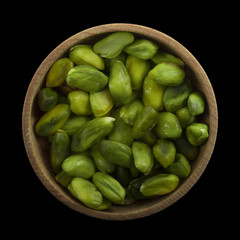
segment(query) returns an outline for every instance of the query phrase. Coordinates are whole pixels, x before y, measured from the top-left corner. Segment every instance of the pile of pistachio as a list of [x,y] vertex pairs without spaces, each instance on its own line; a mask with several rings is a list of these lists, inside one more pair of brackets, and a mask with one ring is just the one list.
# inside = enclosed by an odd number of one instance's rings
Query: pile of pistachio
[[198,116],[204,113],[206,102],[202,93],[193,90],[190,80],[185,76],[184,63],[181,59],[166,52],[161,51],[156,43],[147,39],[137,39],[131,32],[114,32],[99,40],[92,46],[82,43],[73,47],[69,51],[69,55],[58,60],[52,65],[46,77],[46,87],[40,90],[38,97],[38,104],[43,113],[35,127],[35,131],[39,136],[46,137],[51,145],[49,159],[58,183],[67,188],[73,196],[89,208],[100,210],[108,209],[112,204],[122,205],[130,204],[139,199],[144,199],[167,194],[175,190],[179,185],[180,180],[189,176],[191,172],[191,162],[198,156],[198,146],[204,143],[208,137],[208,126],[198,121]]

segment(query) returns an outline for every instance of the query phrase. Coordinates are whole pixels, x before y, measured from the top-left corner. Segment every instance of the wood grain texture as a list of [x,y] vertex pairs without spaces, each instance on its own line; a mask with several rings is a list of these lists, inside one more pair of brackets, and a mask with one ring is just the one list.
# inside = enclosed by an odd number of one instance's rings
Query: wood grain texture
[[[24,143],[29,160],[38,177],[49,191],[60,201],[69,207],[83,214],[101,219],[112,220],[124,220],[144,217],[158,212],[168,207],[185,195],[199,179],[206,167],[211,157],[214,147],[217,135],[218,121],[218,115],[216,99],[210,82],[205,72],[199,63],[189,51],[177,41],[163,33],[148,27],[132,24],[110,24],[102,25],[85,30],[74,35],[55,48],[46,58],[39,67],[33,77],[29,85],[24,104],[22,118],[22,127]],[[201,146],[198,157],[192,164],[192,171],[190,176],[182,181],[179,187],[173,192],[167,195],[157,199],[142,200],[128,206],[113,206],[109,209],[105,211],[98,211],[87,208],[73,198],[69,192],[58,185],[54,178],[49,162],[49,145],[46,140],[38,136],[34,132],[34,127],[41,114],[37,104],[37,95],[39,91],[45,84],[45,77],[52,64],[58,59],[66,55],[71,47],[80,43],[92,43],[110,33],[117,31],[128,31],[134,33],[137,37],[146,38],[154,41],[159,45],[161,49],[180,57],[186,64],[186,73],[194,87],[205,94],[208,107],[207,112],[201,120],[209,125],[209,138],[207,142]]]

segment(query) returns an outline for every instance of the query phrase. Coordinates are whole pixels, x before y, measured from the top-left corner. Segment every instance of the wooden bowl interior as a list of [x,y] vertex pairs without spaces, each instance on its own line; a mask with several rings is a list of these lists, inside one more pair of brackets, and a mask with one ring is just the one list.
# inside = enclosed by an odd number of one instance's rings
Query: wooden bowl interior
[[[26,96],[23,111],[23,136],[26,149],[31,165],[39,178],[48,190],[59,200],[71,208],[81,213],[94,217],[104,219],[115,219],[120,220],[144,217],[160,211],[171,205],[189,191],[199,178],[207,165],[213,150],[217,133],[217,108],[215,96],[210,82],[206,74],[198,62],[187,49],[170,37],[156,30],[137,25],[129,24],[109,24],[88,29],[77,34],[66,40],[50,53],[37,70],[29,86]],[[42,113],[39,109],[37,102],[37,95],[41,88],[45,87],[45,77],[52,64],[58,59],[68,55],[69,49],[73,46],[79,44],[91,44],[102,38],[109,33],[116,31],[129,31],[134,33],[137,38],[146,38],[155,41],[159,46],[163,50],[181,58],[185,62],[186,66],[185,70],[188,79],[190,79],[194,89],[201,91],[206,96],[207,108],[206,112],[200,120],[208,124],[210,133],[208,141],[200,147],[198,158],[191,162],[192,171],[190,176],[182,181],[179,187],[173,192],[165,196],[155,199],[151,199],[138,201],[131,205],[127,206],[119,206],[113,205],[109,210],[103,211],[96,211],[85,207],[78,201],[65,189],[60,186],[55,180],[49,161],[49,142],[44,138],[37,136],[34,131],[34,126],[39,119]]]

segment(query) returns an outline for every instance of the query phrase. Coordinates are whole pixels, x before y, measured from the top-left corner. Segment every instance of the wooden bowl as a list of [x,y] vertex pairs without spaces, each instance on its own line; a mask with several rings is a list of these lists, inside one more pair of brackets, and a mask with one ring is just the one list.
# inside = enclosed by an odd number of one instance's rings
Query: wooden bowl
[[[69,207],[83,214],[97,218],[111,220],[123,220],[141,218],[158,212],[170,206],[188,192],[198,180],[207,166],[213,151],[217,135],[218,119],[217,105],[213,89],[209,80],[205,72],[199,63],[191,53],[183,46],[175,40],[163,33],[145,26],[130,24],[106,24],[87,29],[74,35],[66,40],[54,49],[46,58],[39,67],[33,77],[29,85],[25,100],[23,109],[22,122],[23,137],[26,150],[30,162],[37,175],[46,188],[60,201]],[[186,66],[186,74],[193,84],[194,89],[197,89],[205,94],[208,107],[206,112],[201,120],[209,125],[209,137],[205,144],[201,145],[198,157],[191,164],[192,170],[190,176],[183,180],[177,189],[169,194],[159,198],[138,201],[131,205],[125,206],[113,206],[109,209],[104,211],[98,211],[87,208],[74,198],[67,190],[63,188],[56,182],[49,163],[49,143],[43,138],[36,135],[34,131],[34,127],[41,115],[37,102],[37,97],[39,90],[45,86],[45,77],[52,64],[58,59],[67,55],[70,48],[75,45],[82,43],[93,43],[110,33],[117,31],[128,31],[134,33],[136,37],[146,38],[154,41],[159,45],[161,49],[177,56],[183,60]]]

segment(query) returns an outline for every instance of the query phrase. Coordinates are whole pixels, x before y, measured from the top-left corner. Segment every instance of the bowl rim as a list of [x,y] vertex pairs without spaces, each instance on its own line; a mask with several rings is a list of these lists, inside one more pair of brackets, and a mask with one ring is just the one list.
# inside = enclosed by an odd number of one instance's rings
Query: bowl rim
[[[216,98],[210,81],[207,75],[202,67],[195,57],[181,44],[173,38],[158,30],[148,27],[142,25],[126,23],[113,23],[100,25],[86,29],[75,34],[61,43],[45,58],[36,71],[28,87],[25,98],[22,113],[22,131],[24,143],[30,164],[38,177],[51,194],[64,204],[73,209],[79,212],[92,217],[108,220],[128,220],[145,217],[161,211],[173,204],[185,195],[194,185],[200,177],[209,163],[215,144],[217,135],[218,123],[218,114]],[[30,127],[32,104],[33,106],[34,90],[36,84],[40,84],[39,79],[46,70],[50,66],[68,50],[79,42],[87,38],[92,37],[97,34],[111,33],[115,31],[128,31],[135,34],[144,35],[156,41],[166,45],[170,48],[174,50],[191,69],[196,69],[195,73],[199,79],[202,79],[208,92],[209,114],[209,125],[211,124],[209,131],[209,138],[206,144],[205,153],[202,157],[201,162],[190,175],[186,181],[173,192],[165,197],[151,207],[143,210],[139,209],[128,214],[122,212],[117,213],[109,211],[98,211],[90,209],[78,203],[65,194],[60,190],[61,188],[57,183],[52,182],[45,170],[41,168],[41,164],[39,163],[37,154],[32,143],[33,131]]]

